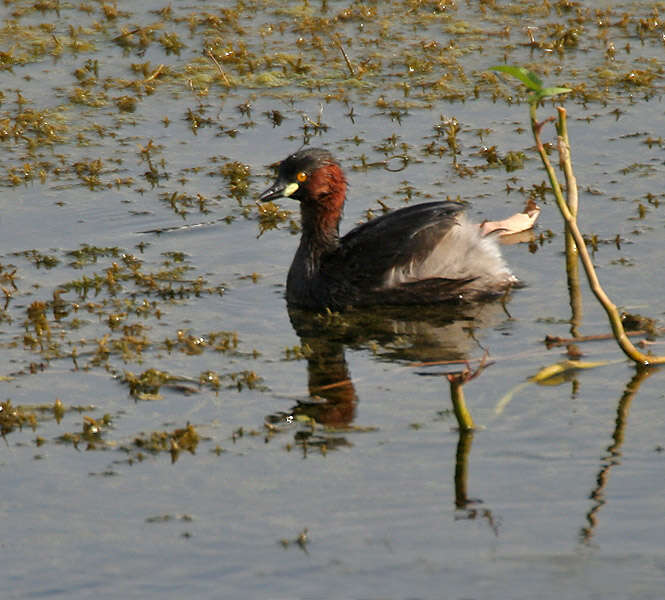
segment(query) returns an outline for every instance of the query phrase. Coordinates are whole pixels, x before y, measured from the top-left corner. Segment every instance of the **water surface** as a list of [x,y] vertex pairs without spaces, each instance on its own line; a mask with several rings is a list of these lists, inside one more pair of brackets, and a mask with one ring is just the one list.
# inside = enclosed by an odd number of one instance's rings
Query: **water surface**
[[[341,598],[661,598],[664,583],[662,372],[637,373],[609,340],[579,345],[586,361],[607,361],[607,365],[520,387],[543,367],[565,359],[565,347],[546,348],[544,337],[570,335],[570,310],[564,273],[562,225],[552,199],[537,192],[545,179],[528,130],[526,99],[518,86],[486,72],[503,61],[535,68],[548,83],[576,90],[565,102],[581,202],[580,226],[597,243],[593,259],[608,293],[627,311],[661,319],[663,244],[663,43],[657,3],[634,2],[615,10],[611,3],[542,5],[396,1],[381,3],[258,2],[61,5],[9,2],[3,4],[0,134],[0,286],[1,402],[9,401],[27,420],[6,430],[1,458],[4,586],[8,598],[164,597]],[[342,230],[388,207],[448,197],[467,201],[474,220],[502,218],[519,210],[531,194],[544,208],[531,242],[503,247],[507,260],[526,285],[501,303],[461,311],[375,311],[345,317],[289,314],[283,298],[285,275],[297,243],[297,207],[285,200],[279,226],[265,230],[254,199],[272,180],[270,165],[305,143],[327,147],[340,159],[351,184]],[[485,355],[487,368],[465,386],[467,404],[479,428],[471,437],[457,432],[445,373],[465,365],[424,363],[467,360],[473,369]],[[606,317],[585,291],[582,334],[607,333]],[[183,434],[189,423],[200,437],[189,453]],[[510,152],[523,159],[522,169],[508,170],[503,163]],[[227,79],[201,53],[211,47]],[[549,102],[538,111],[542,119],[555,111]],[[455,153],[448,132],[458,123]]]

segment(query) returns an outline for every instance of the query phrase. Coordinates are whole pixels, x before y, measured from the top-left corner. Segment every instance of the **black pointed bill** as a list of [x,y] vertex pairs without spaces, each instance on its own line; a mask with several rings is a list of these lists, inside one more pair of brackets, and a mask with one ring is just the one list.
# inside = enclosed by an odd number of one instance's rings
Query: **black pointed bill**
[[296,183],[290,183],[286,184],[282,181],[278,180],[258,197],[261,202],[268,202],[283,197],[289,197],[297,191],[300,186]]

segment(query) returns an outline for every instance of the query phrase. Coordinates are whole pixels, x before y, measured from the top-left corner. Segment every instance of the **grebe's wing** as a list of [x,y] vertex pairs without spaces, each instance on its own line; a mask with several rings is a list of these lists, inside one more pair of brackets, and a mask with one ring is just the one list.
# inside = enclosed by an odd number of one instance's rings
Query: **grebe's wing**
[[344,277],[363,287],[373,287],[380,284],[384,276],[389,270],[426,259],[450,229],[457,224],[456,216],[464,209],[460,203],[447,201],[420,204],[403,208],[379,217],[358,226],[341,238],[339,248],[327,258],[323,266],[328,277]]

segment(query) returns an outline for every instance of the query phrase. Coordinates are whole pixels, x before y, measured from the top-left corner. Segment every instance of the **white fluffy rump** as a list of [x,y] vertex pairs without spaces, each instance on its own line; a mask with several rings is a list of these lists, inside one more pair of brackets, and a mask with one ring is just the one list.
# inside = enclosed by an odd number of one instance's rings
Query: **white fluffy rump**
[[502,257],[498,244],[494,236],[482,236],[479,225],[469,222],[464,215],[457,215],[457,225],[452,226],[424,260],[412,261],[408,264],[390,269],[386,274],[384,285],[388,287],[430,278],[438,278],[461,279],[474,278],[473,287],[490,290],[502,287],[508,283],[517,281]]

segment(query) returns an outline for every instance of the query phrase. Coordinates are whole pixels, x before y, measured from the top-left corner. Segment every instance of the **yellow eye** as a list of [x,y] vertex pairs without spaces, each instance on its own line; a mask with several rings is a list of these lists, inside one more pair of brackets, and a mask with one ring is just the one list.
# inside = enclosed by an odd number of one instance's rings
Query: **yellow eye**
[[296,180],[301,183],[305,181],[307,179],[307,175],[303,170],[296,175]]

